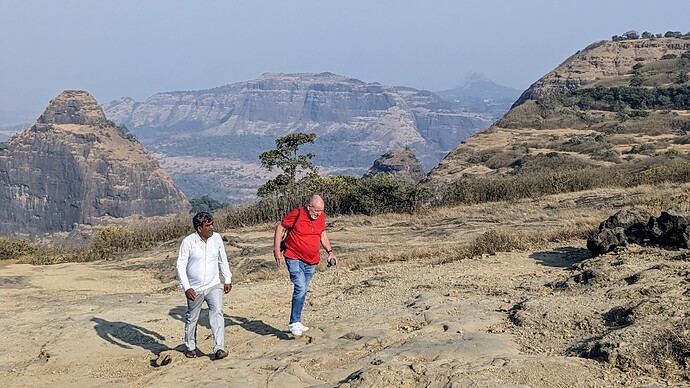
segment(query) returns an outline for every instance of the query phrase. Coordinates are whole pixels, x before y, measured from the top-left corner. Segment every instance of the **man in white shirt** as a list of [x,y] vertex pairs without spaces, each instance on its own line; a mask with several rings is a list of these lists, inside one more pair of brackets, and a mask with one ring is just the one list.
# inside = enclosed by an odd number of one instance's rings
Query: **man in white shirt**
[[[232,288],[231,274],[223,241],[221,235],[214,232],[214,223],[212,215],[207,212],[199,212],[192,219],[195,232],[185,238],[181,243],[176,268],[181,287],[184,291],[187,301],[188,308],[185,316],[185,344],[187,349],[185,356],[189,358],[193,358],[198,356],[196,344],[196,329],[203,302],[206,301],[209,309],[209,320],[214,338],[214,345],[213,352],[216,359],[221,359],[229,355],[224,349],[224,329],[225,325],[222,308],[222,294],[230,292]],[[224,284],[220,284],[219,269],[223,276]]]

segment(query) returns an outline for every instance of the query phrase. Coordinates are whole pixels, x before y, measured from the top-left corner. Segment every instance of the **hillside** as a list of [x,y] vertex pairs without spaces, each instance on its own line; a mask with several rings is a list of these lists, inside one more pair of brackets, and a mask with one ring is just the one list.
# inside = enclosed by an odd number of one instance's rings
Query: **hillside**
[[105,105],[105,113],[112,120],[127,127],[158,158],[177,184],[191,199],[206,194],[223,201],[234,202],[255,198],[257,187],[271,177],[260,169],[259,153],[275,147],[275,138],[294,132],[314,132],[317,136],[316,144],[303,150],[317,154],[314,160],[324,174],[346,174],[361,176],[380,155],[392,149],[406,146],[412,149],[427,172],[461,141],[477,131],[488,127],[492,120],[488,115],[468,112],[430,92],[409,88],[370,83],[330,73],[310,74],[279,74],[265,73],[257,79],[207,90],[159,93],[141,103],[125,98]]
[[690,106],[688,74],[690,70],[690,40],[677,38],[655,38],[595,43],[573,55],[526,90],[507,114],[489,128],[472,136],[448,154],[427,176],[430,184],[446,184],[464,176],[480,176],[490,174],[516,174],[547,170],[551,171],[606,167],[621,168],[626,174],[634,174],[648,169],[652,166],[682,163],[687,159],[690,148],[687,136],[690,129]]

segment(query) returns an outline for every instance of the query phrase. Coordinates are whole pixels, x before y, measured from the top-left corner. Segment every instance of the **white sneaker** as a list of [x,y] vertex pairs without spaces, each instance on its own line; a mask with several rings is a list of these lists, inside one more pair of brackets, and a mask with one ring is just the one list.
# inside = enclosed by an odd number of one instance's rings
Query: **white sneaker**
[[301,336],[303,331],[301,323],[297,322],[298,323],[289,324],[288,327],[291,333],[295,336]]
[[309,330],[309,327],[304,326],[301,322],[297,322],[297,325],[298,323],[300,327],[303,333],[304,332],[305,332]]

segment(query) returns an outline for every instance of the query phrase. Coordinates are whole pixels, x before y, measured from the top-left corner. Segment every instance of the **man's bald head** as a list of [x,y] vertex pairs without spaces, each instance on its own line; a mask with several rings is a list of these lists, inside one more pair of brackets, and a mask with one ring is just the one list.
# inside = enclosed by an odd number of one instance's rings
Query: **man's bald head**
[[316,194],[311,196],[308,202],[308,204],[318,209],[324,210],[324,204],[323,200],[321,196]]
[[309,200],[307,206],[306,205],[309,215],[309,217],[314,220],[324,211],[324,203],[322,198],[318,195],[313,195]]

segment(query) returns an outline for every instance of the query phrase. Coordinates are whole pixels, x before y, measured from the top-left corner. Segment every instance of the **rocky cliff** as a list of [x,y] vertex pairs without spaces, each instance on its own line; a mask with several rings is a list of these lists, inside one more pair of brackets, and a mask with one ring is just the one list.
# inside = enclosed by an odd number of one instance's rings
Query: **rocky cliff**
[[363,176],[363,178],[372,178],[379,174],[387,174],[401,180],[416,184],[422,180],[426,175],[423,170],[421,164],[412,151],[408,148],[400,148],[389,151],[374,161],[372,166]]
[[65,91],[53,99],[35,124],[0,145],[0,198],[4,204],[0,209],[0,235],[30,235],[71,230],[75,224],[94,223],[101,217],[152,216],[183,212],[188,209],[189,204],[183,193],[175,187],[171,178],[133,136],[107,120],[101,108],[90,94],[84,91]]
[[[393,148],[410,147],[427,170],[433,167],[447,152],[472,133],[489,126],[491,119],[487,116],[469,113],[429,92],[408,88],[397,88],[375,83],[366,83],[359,80],[329,73],[313,74],[271,74],[267,73],[254,80],[201,91],[160,93],[139,104],[127,98],[105,105],[106,115],[115,122],[126,125],[151,151],[158,155],[179,186],[192,198],[207,194],[225,201],[235,202],[254,195],[259,185],[267,178],[257,171],[259,153],[275,147],[275,138],[294,132],[312,132],[317,134],[316,144],[308,150],[316,154],[314,161],[324,171],[361,175],[379,155]],[[202,155],[208,163],[193,163],[193,159]]]
[[690,50],[690,40],[675,38],[654,38],[648,39],[617,41],[602,41],[592,44],[570,57],[555,69],[545,75],[528,88],[515,103],[513,107],[521,104],[527,100],[537,100],[544,97],[570,91],[589,84],[601,78],[613,77],[631,73],[631,68],[637,63],[642,63],[656,60],[667,54],[679,55],[684,52]]

